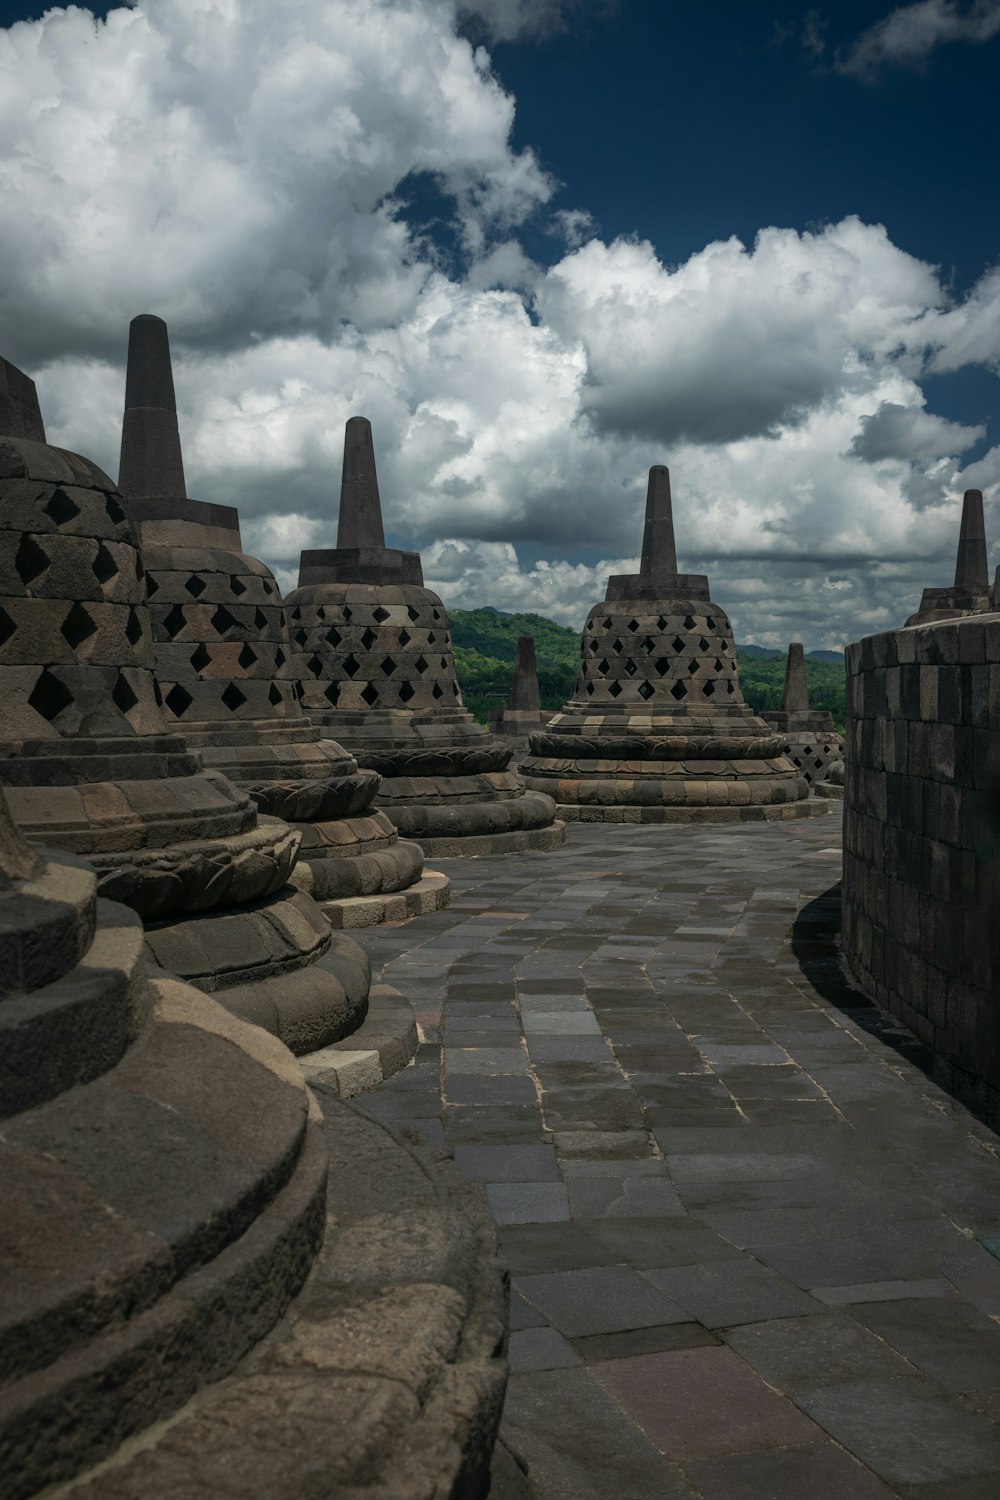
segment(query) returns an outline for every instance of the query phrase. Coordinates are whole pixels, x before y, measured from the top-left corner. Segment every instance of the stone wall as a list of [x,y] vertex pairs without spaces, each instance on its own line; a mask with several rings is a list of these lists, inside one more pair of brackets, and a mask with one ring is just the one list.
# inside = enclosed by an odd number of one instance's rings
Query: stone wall
[[1000,1123],[1000,614],[986,614],[872,636],[848,648],[843,918],[844,958],[861,988],[910,1028],[934,1052],[939,1081],[982,1112],[994,1127]]

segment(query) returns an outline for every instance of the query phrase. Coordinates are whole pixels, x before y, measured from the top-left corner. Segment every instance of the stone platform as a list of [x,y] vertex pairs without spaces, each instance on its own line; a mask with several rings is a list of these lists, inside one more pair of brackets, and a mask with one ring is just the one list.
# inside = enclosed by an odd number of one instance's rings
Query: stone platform
[[358,1102],[366,1114],[451,1148],[461,1173],[484,1184],[514,1281],[512,1372],[501,1435],[530,1465],[526,1481],[500,1448],[496,1494],[554,1500],[994,1500],[1000,1484],[1000,1141],[925,1077],[920,1046],[842,980],[836,950],[839,820],[836,802],[825,821],[661,830],[573,827],[567,847],[543,865],[513,856],[444,866],[454,882],[451,910],[366,936],[374,969],[412,998],[425,1038],[414,1064]]

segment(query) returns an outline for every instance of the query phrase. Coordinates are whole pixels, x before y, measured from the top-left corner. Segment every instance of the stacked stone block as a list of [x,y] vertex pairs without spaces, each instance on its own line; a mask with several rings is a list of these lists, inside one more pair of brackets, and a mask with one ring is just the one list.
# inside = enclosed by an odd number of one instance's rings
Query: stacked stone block
[[918,611],[906,621],[907,627],[984,612],[994,607],[991,603],[982,491],[971,489],[965,492],[954,582],[950,587],[924,589]]
[[546,721],[541,709],[534,637],[528,634],[518,636],[516,660],[510,702],[503,707],[497,717],[495,731],[512,749],[517,759],[526,751],[530,734],[543,728]]
[[[243,552],[237,509],[192,500],[186,494],[166,324],[145,314],[131,322],[120,487],[139,535],[152,623],[156,670],[165,717],[205,759],[251,795],[259,811],[286,819],[302,837],[295,881],[314,896],[333,925],[355,927],[435,909],[447,901],[449,886],[444,875],[423,871],[423,851],[414,843],[401,840],[386,813],[372,806],[380,782],[377,773],[361,769],[342,746],[303,715],[283,603],[269,569]],[[173,490],[152,492],[151,487],[170,483]]]
[[803,645],[798,641],[789,644],[781,706],[779,710],[761,712],[760,718],[783,733],[783,752],[814,791],[827,796],[838,796],[841,788],[831,777],[831,771],[843,762],[844,749],[842,737],[834,730],[832,714],[810,708]]
[[289,887],[300,836],[277,818],[259,817],[251,797],[202,762],[165,723],[153,671],[153,644],[143,568],[121,494],[108,477],[83,457],[47,446],[33,386],[25,375],[6,364],[0,392],[0,780],[13,814],[26,836],[86,856],[97,869],[101,894],[131,906],[147,923],[146,944],[154,959],[206,990],[226,995],[226,1005],[278,1033],[298,1050],[309,1050],[341,1037],[363,1014],[368,988],[368,962],[355,944],[331,938],[330,926],[310,897]]
[[996,1128],[1000,1120],[1000,788],[1000,614],[991,613],[873,636],[847,648],[848,703],[843,888],[843,943],[846,962],[862,989],[907,1025],[934,1052],[941,1082],[980,1109]]
[[710,600],[707,577],[677,573],[668,471],[659,465],[650,471],[640,573],[610,577],[605,600],[591,610],[582,634],[580,667],[574,696],[540,733],[530,735],[530,753],[520,764],[527,786],[552,793],[564,818],[580,821],[644,822],[753,820],[796,817],[825,809],[809,800],[807,783],[783,753],[783,738],[750,712],[740,692],[732,630],[726,614]]
[[325,725],[363,766],[383,776],[376,800],[406,836],[415,837],[428,852],[471,855],[510,849],[549,849],[562,841],[565,832],[548,795],[527,791],[521,779],[507,768],[512,751],[489,735],[464,708],[456,675],[447,614],[440,598],[424,587],[419,555],[385,547],[370,423],[356,417],[347,424],[337,549],[302,552],[299,587],[286,599],[291,640],[298,657],[303,710],[318,723]]

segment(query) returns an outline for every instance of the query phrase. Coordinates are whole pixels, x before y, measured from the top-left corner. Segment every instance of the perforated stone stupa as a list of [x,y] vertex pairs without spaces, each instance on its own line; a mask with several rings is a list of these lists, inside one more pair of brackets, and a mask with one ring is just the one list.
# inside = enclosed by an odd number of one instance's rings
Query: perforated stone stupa
[[302,712],[283,603],[269,568],[243,552],[237,508],[191,500],[186,493],[167,330],[163,320],[143,314],[131,323],[119,486],[138,531],[151,613],[156,669],[165,717],[211,765],[249,792],[260,811],[286,819],[303,837],[294,879],[311,892],[334,925],[355,927],[435,909],[446,902],[450,885],[444,875],[423,871],[423,851],[414,842],[402,841],[386,813],[372,806],[381,779],[376,772],[362,769],[327,729],[319,730]]
[[784,752],[813,789],[829,782],[831,769],[837,764],[843,762],[844,744],[842,737],[834,730],[832,713],[810,708],[803,644],[797,641],[789,644],[784,685],[780,710],[763,711],[760,716],[767,724],[782,732]]
[[906,626],[925,624],[984,612],[992,609],[982,491],[971,489],[964,493],[963,508],[954,582],[950,587],[924,589],[918,610],[906,620]]
[[301,1052],[332,1042],[362,1017],[368,990],[368,961],[355,943],[331,937],[330,926],[310,897],[289,887],[300,836],[277,818],[259,817],[250,795],[204,764],[164,722],[153,672],[153,646],[142,564],[122,497],[110,479],[84,457],[47,446],[33,383],[5,364],[0,389],[0,776],[13,816],[32,842],[48,843],[86,857],[98,871],[100,893],[131,906],[147,922],[147,947],[162,966],[224,996],[228,1007],[268,1027]]
[[376,803],[387,810],[403,834],[417,839],[427,851],[452,854],[476,854],[507,849],[548,849],[563,841],[564,829],[549,795],[526,789],[522,780],[507,768],[512,750],[498,743],[464,708],[455,671],[447,614],[440,598],[424,586],[419,554],[385,547],[371,429],[368,420],[354,417],[347,423],[337,548],[302,552],[299,587],[286,599],[292,645],[297,650],[304,711],[316,721],[326,725],[362,765],[383,775]]
[[731,627],[726,614],[710,600],[707,577],[677,572],[669,478],[665,467],[650,470],[640,573],[610,577],[605,601],[591,609],[582,635],[580,668],[574,696],[541,732],[530,736],[531,753],[520,763],[528,787],[552,793],[564,818],[583,821],[647,822],[750,820],[794,817],[825,810],[825,804],[806,801],[809,785],[783,753],[783,738],[751,712],[741,695]]

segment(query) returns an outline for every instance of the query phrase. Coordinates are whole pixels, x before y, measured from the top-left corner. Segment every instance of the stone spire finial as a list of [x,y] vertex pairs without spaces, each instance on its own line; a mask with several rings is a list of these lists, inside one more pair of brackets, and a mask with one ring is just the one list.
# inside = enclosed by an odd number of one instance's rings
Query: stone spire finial
[[161,318],[148,314],[135,317],[130,324],[125,406],[120,463],[119,488],[127,499],[137,500],[154,497],[187,498],[177,420],[167,327]]
[[789,644],[785,678],[780,711],[787,713],[806,713],[810,710],[803,644],[796,641]]
[[0,436],[46,443],[45,432],[34,382],[12,363],[0,357]]
[[365,417],[353,417],[346,423],[337,548],[364,549],[384,548],[385,544],[371,424]]
[[664,465],[655,465],[649,471],[640,572],[641,577],[663,577],[677,574],[677,563],[673,523],[669,471]]
[[989,590],[988,568],[982,491],[971,489],[964,492],[963,508],[960,537],[956,563],[955,588],[971,592],[980,592]]
[[510,705],[512,710],[540,715],[540,699],[538,683],[535,645],[533,635],[525,634],[518,637],[516,661]]

